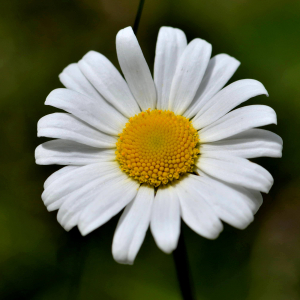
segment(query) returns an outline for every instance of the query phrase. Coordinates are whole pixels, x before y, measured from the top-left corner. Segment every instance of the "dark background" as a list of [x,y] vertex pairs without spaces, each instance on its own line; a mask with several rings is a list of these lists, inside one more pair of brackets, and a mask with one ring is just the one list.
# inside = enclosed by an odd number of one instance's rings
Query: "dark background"
[[[56,212],[48,213],[41,200],[42,186],[46,178],[59,167],[55,166],[36,166],[34,160],[34,148],[45,139],[36,138],[36,125],[39,118],[56,110],[42,105],[49,91],[62,86],[57,77],[65,66],[80,59],[88,50],[100,51],[116,65],[115,37],[118,30],[133,24],[139,0],[126,1],[116,0],[51,0],[1,0],[0,5],[0,136],[1,140],[0,149],[0,299],[64,300],[69,299],[147,300],[160,299],[180,300],[180,296],[172,256],[162,253],[156,246],[149,232],[133,267],[120,265],[113,260],[111,253],[112,238],[118,217],[86,237],[81,237],[76,228],[67,234],[56,221]],[[300,148],[299,134],[300,130],[300,1],[284,0],[257,0],[171,1],[146,1],[137,37],[152,71],[157,33],[161,26],[167,25],[183,29],[190,40],[199,36],[213,44],[213,54],[227,53],[237,58],[242,63],[232,80],[253,78],[263,82],[271,97],[256,97],[246,104],[268,104],[278,113],[278,126],[268,127],[283,137],[284,149],[283,159],[264,158],[257,160],[273,174],[275,183],[269,195],[264,195],[264,203],[250,226],[242,232],[227,225],[217,240],[211,241],[204,239],[183,225],[194,282],[199,300],[238,299],[245,300],[300,300],[300,198],[299,194]]]

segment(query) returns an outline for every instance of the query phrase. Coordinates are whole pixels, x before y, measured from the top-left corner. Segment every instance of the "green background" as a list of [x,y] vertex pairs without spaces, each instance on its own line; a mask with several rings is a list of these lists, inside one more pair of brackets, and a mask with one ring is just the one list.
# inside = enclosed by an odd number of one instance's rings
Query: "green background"
[[[56,221],[56,212],[48,213],[41,200],[43,182],[59,166],[36,166],[34,160],[34,148],[46,139],[36,138],[36,125],[39,118],[57,110],[43,105],[48,92],[61,86],[57,76],[65,66],[80,59],[88,50],[100,51],[116,65],[115,37],[118,30],[133,24],[139,1],[102,0],[1,0],[0,5],[0,135],[1,139],[0,154],[0,299],[30,299],[39,300],[82,299],[127,300],[180,299],[172,255],[166,255],[157,248],[149,232],[133,266],[120,265],[113,260],[111,253],[111,243],[118,216],[86,237],[82,237],[76,228],[67,234]],[[269,93],[269,98],[261,96],[250,100],[246,104],[266,104],[274,108],[278,115],[278,126],[269,126],[269,129],[279,134],[284,140],[283,159],[262,158],[257,160],[273,174],[275,183],[269,195],[264,195],[264,203],[255,217],[255,221],[245,230],[241,231],[226,225],[219,238],[213,241],[206,240],[183,226],[194,283],[199,300],[231,299],[264,300],[300,300],[300,179],[300,138],[300,1],[284,0],[252,0],[172,1],[146,0],[138,34],[138,39],[152,71],[157,33],[161,26],[166,25],[180,28],[185,31],[189,41],[199,36],[213,44],[213,54],[227,53],[237,58],[242,64],[231,81],[246,78],[253,78],[263,82]]]

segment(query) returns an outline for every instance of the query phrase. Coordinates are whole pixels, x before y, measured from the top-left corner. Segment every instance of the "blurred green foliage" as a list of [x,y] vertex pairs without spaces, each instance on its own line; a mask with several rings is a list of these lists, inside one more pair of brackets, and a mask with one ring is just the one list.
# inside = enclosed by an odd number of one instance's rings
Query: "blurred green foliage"
[[[120,29],[133,24],[139,0],[21,0],[2,0],[0,4],[0,80],[1,84],[0,101],[1,120],[0,133],[1,138],[0,157],[1,162],[0,185],[1,194],[0,209],[0,299],[58,300],[62,299],[147,300],[153,299],[180,300],[172,257],[161,252],[155,245],[149,232],[133,267],[116,264],[111,255],[111,243],[118,216],[88,236],[83,238],[75,228],[67,234],[56,221],[56,212],[48,213],[40,198],[44,180],[59,166],[36,166],[34,160],[34,148],[46,139],[36,138],[36,125],[39,118],[56,110],[43,105],[46,96],[53,89],[61,86],[57,76],[66,65],[79,60],[88,50],[95,50],[105,54],[116,66],[115,35]],[[160,27],[166,25],[180,28],[185,31],[189,40],[199,36],[213,44],[213,54],[224,52],[236,57],[243,63],[232,80],[254,78],[263,82],[271,97],[257,97],[248,103],[264,103],[274,108],[278,115],[278,127],[270,125],[270,129],[281,135],[284,141],[284,154],[282,159],[258,159],[274,175],[275,183],[269,195],[264,195],[264,204],[257,214],[254,223],[242,232],[227,225],[220,237],[213,242],[198,236],[185,226],[183,228],[186,238],[192,272],[199,300],[235,299],[258,300],[300,300],[300,178],[299,134],[300,130],[300,0],[217,0],[207,1],[185,0],[146,1],[139,29],[138,37],[145,56],[152,70],[157,33]]]

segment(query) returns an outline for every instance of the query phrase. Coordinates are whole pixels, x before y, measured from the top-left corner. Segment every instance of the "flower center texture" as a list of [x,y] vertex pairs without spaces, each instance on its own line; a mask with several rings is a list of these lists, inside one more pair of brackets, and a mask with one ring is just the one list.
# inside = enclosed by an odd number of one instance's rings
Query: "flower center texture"
[[166,184],[186,173],[193,171],[195,160],[198,157],[199,151],[196,147],[199,140],[198,132],[193,127],[191,123],[187,118],[177,115],[170,111],[152,110],[148,110],[140,113],[129,119],[118,139],[117,144],[116,158],[120,164],[120,168],[130,176],[142,183],[146,183],[153,186],[157,187],[162,184]]

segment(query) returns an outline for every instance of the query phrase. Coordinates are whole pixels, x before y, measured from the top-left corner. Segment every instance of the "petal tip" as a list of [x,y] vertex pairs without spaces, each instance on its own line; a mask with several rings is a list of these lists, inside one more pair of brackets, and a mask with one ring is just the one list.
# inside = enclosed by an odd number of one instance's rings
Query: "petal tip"
[[132,38],[132,36],[136,36],[135,35],[131,26],[129,26],[124,28],[120,30],[119,30],[116,36],[116,39],[117,43],[121,39],[127,40],[128,38]]

